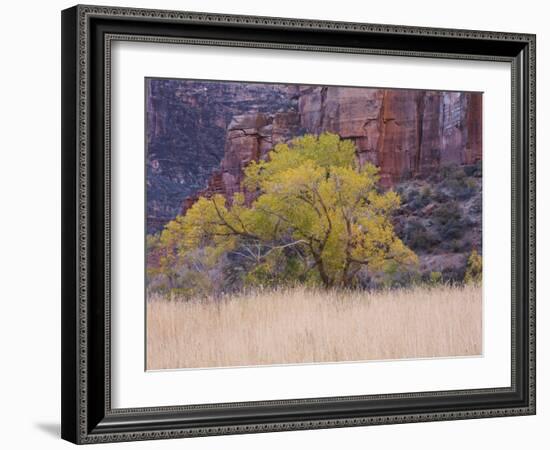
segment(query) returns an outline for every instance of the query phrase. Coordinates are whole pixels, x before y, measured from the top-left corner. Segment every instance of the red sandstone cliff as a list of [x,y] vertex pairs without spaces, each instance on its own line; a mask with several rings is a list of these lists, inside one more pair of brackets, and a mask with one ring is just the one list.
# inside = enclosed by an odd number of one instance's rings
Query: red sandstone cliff
[[481,94],[410,90],[330,87],[304,87],[299,98],[299,108],[302,126],[315,135],[327,130],[336,133],[343,138],[352,139],[357,145],[359,162],[369,161],[380,167],[382,182],[388,186],[407,176],[428,173],[445,164],[472,164],[481,159]]
[[253,160],[257,161],[262,158],[277,144],[288,140],[305,132],[300,126],[300,115],[295,112],[279,112],[274,114],[254,113],[234,116],[227,129],[224,156],[220,165],[220,169],[215,171],[210,178],[206,188],[198,192],[195,196],[189,197],[184,201],[183,210],[187,209],[201,196],[209,197],[214,194],[222,194],[229,199],[236,192],[241,191],[241,183],[243,179],[243,169]]
[[298,112],[279,112],[274,114],[254,113],[234,116],[227,129],[224,155],[219,169],[212,174],[205,189],[186,199],[183,205],[183,211],[190,207],[199,196],[210,196],[218,192],[231,199],[232,194],[240,190],[244,167],[251,161],[264,157],[274,145],[306,132],[316,134],[329,131],[354,141],[357,147],[357,156],[360,163],[369,161],[380,167],[381,182],[386,188],[407,177],[426,175],[448,164],[473,164],[482,159],[482,93],[449,92],[364,88],[300,86],[298,93]]

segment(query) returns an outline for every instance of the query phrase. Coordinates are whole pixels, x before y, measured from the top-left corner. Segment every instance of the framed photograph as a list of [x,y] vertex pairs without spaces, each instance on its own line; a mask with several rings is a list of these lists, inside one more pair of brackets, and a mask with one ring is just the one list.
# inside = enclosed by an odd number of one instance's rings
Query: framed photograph
[[535,35],[91,6],[76,6],[62,11],[62,438],[78,444],[535,414]]

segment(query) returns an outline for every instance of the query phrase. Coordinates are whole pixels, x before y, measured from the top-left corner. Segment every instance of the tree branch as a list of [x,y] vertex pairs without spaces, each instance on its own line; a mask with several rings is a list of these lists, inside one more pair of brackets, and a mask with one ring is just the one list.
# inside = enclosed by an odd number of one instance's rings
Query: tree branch
[[214,206],[214,207],[219,218],[222,222],[222,226],[223,225],[230,229],[234,234],[251,238],[256,239],[258,239],[258,237],[251,234],[247,232],[246,233],[243,227],[243,231],[239,231],[232,226],[227,221],[223,216],[213,196],[210,200]]

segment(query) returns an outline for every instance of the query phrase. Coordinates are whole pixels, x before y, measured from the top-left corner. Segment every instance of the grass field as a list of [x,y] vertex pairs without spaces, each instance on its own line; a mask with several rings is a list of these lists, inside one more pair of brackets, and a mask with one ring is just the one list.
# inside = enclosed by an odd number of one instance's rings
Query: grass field
[[450,287],[441,286],[432,288],[423,287],[370,293],[331,291],[298,288],[255,292],[224,300],[180,301],[153,296],[147,301],[147,369],[194,368],[393,359],[477,355],[482,352],[482,292],[479,286]]

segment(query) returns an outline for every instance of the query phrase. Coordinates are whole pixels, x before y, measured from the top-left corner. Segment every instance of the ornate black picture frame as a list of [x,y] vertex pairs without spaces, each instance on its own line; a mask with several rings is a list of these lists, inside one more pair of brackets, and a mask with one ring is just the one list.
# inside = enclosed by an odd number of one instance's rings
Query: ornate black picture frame
[[[90,6],[79,6],[62,11],[62,437],[77,444],[276,431],[535,414],[535,35],[524,34],[321,21]],[[110,191],[110,44],[116,40],[315,51],[510,62],[512,70],[512,134],[512,295],[511,386],[483,389],[266,401],[126,409],[113,409],[111,404]]]

